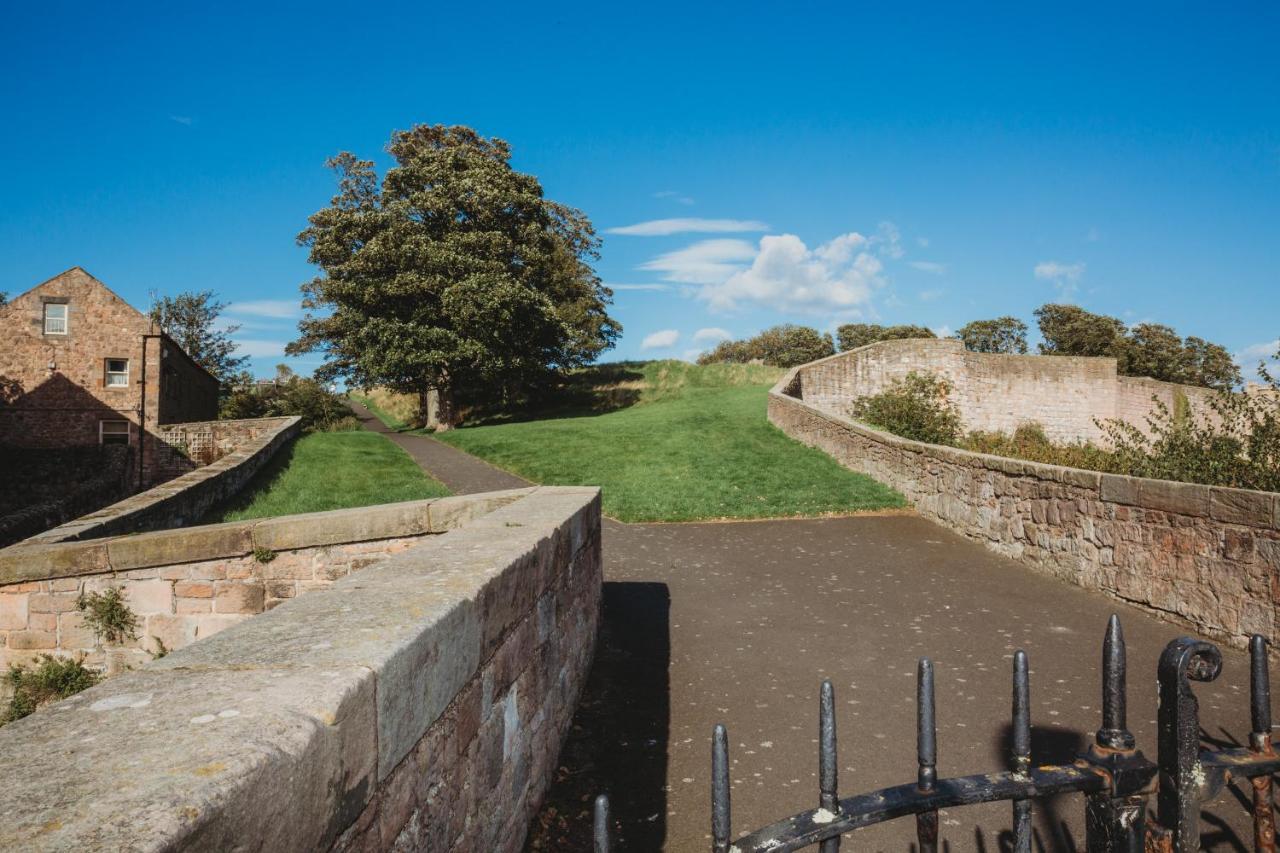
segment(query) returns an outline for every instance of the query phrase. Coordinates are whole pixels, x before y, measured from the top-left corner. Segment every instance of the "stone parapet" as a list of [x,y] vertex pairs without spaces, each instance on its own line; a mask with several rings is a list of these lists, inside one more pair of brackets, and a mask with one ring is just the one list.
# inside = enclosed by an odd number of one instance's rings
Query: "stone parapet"
[[[241,442],[211,463],[89,514],[25,540],[13,547],[99,538],[106,536],[178,527],[196,522],[212,507],[239,492],[279,449],[297,436],[300,431],[300,417],[284,417],[224,422],[225,436],[237,436]],[[200,428],[201,424],[173,426]]]
[[908,440],[852,421],[823,397],[816,405],[806,397],[813,385],[805,373],[831,363],[831,359],[793,369],[769,392],[768,419],[791,437],[828,453],[844,466],[869,475],[903,493],[922,515],[1031,567],[1089,589],[1100,591],[1240,648],[1254,632],[1277,637],[1280,593],[1280,498],[1279,494],[1119,476],[982,454]]
[[0,848],[37,850],[138,849],[250,849],[280,851],[404,849],[518,851],[547,786],[592,658],[599,616],[601,585],[599,493],[593,488],[536,488],[488,514],[167,656],[0,729],[0,773],[21,783],[0,787]]
[[[531,493],[531,488],[168,530],[92,540],[17,546],[0,551],[0,670],[14,663],[29,663],[42,653],[83,657],[86,664],[113,673],[148,662],[152,654],[177,649],[312,590],[326,588],[336,580],[421,542],[423,538],[452,530]],[[82,594],[102,591],[117,586],[139,621],[136,640],[105,648],[86,626],[75,604]]]

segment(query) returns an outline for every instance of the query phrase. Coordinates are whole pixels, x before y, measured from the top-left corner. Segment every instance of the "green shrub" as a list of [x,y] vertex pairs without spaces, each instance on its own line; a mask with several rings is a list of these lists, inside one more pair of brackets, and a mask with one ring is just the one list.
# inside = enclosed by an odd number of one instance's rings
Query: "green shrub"
[[33,668],[16,664],[12,665],[6,675],[6,679],[13,692],[8,704],[0,718],[0,725],[17,720],[29,715],[42,705],[65,698],[94,685],[101,678],[98,674],[86,668],[80,659],[56,658],[49,655],[41,655],[37,666]]
[[789,368],[835,354],[834,343],[830,334],[819,333],[816,329],[792,324],[784,324],[765,329],[754,337],[743,341],[722,341],[717,347],[698,358],[698,364],[761,362],[766,365]]
[[852,417],[905,438],[934,444],[955,445],[959,439],[961,428],[960,416],[948,401],[951,387],[946,380],[934,375],[911,372],[906,377],[896,380],[885,391],[856,400],[850,410]]
[[1032,422],[1020,425],[1011,436],[1007,433],[974,431],[965,436],[959,446],[974,452],[1020,459],[1047,464],[1109,472],[1119,472],[1121,464],[1114,454],[1088,442],[1054,443],[1047,436],[1039,423]]
[[120,589],[112,586],[101,593],[82,593],[77,601],[77,609],[83,613],[85,624],[91,628],[97,636],[111,643],[119,643],[126,639],[135,639],[138,619],[126,603]]
[[344,432],[358,430],[362,428],[360,421],[352,415],[348,415],[331,422],[324,427],[324,431],[331,432]]
[[224,419],[243,419],[269,417],[296,416],[301,417],[301,427],[306,430],[322,430],[350,415],[350,410],[344,399],[313,379],[298,376],[282,364],[277,369],[276,384],[256,386],[247,375],[241,377],[221,404],[220,417]]

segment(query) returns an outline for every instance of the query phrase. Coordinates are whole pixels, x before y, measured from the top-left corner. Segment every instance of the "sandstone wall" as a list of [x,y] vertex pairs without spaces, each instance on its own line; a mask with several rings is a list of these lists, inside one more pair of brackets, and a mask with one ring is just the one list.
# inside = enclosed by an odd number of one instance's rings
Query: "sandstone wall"
[[33,850],[148,849],[517,851],[547,786],[592,657],[598,621],[601,585],[599,495],[596,489],[537,488],[491,513],[306,595],[0,729],[0,774],[22,783],[0,786],[0,848]]
[[969,352],[958,339],[916,339],[880,342],[805,365],[800,373],[802,399],[842,415],[856,398],[883,392],[892,382],[912,372],[938,374],[952,384],[951,400],[960,413],[966,430],[1011,432],[1024,422],[1039,422],[1051,439],[1059,441],[1089,440],[1100,444],[1105,436],[1094,421],[1120,418],[1145,430],[1147,416],[1154,410],[1153,395],[1172,407],[1176,395],[1183,395],[1195,411],[1204,413],[1212,393],[1208,389],[1117,375],[1115,359],[1103,358],[1001,355]]
[[912,441],[871,429],[800,397],[811,386],[805,376],[811,365],[792,370],[769,394],[769,419],[790,436],[827,452],[849,469],[863,472],[901,491],[922,515],[1036,569],[1090,589],[1101,591],[1240,648],[1254,632],[1276,637],[1280,586],[1280,495],[1118,476],[984,455]]

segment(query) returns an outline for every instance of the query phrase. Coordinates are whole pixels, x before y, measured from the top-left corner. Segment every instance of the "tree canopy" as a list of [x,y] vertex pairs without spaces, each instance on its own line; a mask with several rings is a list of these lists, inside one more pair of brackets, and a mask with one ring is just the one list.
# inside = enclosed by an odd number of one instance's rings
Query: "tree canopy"
[[1028,350],[1027,339],[1027,325],[1013,316],[1004,316],[994,319],[973,321],[960,328],[954,336],[962,341],[968,350],[985,353],[1012,354],[1026,354]]
[[1169,326],[1153,323],[1139,323],[1129,328],[1121,319],[1088,312],[1074,305],[1046,304],[1035,312],[1045,342],[1039,345],[1042,355],[1107,356],[1117,358],[1119,374],[1222,389],[1231,388],[1241,382],[1240,372],[1226,348],[1194,336],[1183,339]]
[[217,300],[213,291],[186,292],[173,296],[165,296],[153,305],[150,312],[151,319],[182,347],[189,356],[222,382],[225,388],[232,380],[234,375],[247,364],[249,356],[236,356],[237,345],[230,337],[239,329],[238,325],[217,326],[217,321],[226,304]]
[[302,286],[307,312],[287,353],[323,352],[326,361],[315,373],[322,381],[341,377],[358,386],[378,386],[421,395],[438,389],[442,421],[451,426],[458,418],[455,403],[511,395],[544,383],[552,371],[586,364],[615,343],[622,327],[606,313],[612,296],[589,265],[598,255],[599,240],[584,213],[545,198],[538,179],[512,169],[510,145],[462,126],[420,125],[393,134],[387,150],[395,161],[380,181],[372,163],[344,151],[328,162],[338,175],[338,194],[313,216],[298,238],[322,273]]
[[885,340],[921,338],[936,338],[935,333],[926,327],[915,325],[903,325],[885,326],[877,324],[843,324],[837,328],[837,339],[842,352]]

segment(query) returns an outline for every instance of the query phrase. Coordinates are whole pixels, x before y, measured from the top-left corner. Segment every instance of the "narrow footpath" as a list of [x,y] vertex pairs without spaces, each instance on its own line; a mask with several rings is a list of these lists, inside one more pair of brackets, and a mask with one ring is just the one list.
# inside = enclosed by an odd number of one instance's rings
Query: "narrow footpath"
[[[604,616],[596,660],[560,762],[560,773],[531,829],[527,850],[589,851],[590,803],[597,792],[609,792],[620,827],[616,850],[702,852],[709,849],[710,732],[716,722],[729,727],[734,835],[817,805],[817,695],[822,678],[833,680],[838,711],[841,797],[915,779],[915,671],[918,657],[931,656],[936,667],[939,775],[954,776],[1005,769],[1010,741],[1010,667],[1014,649],[1026,649],[1031,663],[1033,761],[1038,764],[1069,762],[1099,725],[1101,640],[1108,615],[1119,612],[1129,647],[1129,725],[1151,758],[1156,749],[1156,661],[1166,642],[1186,631],[1128,606],[1043,576],[916,516],[896,514],[808,520],[630,525],[606,520],[603,537],[605,573]],[[357,417],[408,451],[426,471],[460,494],[525,485],[526,481],[426,436],[397,435],[357,406]],[[1217,683],[1197,686],[1205,732],[1216,741],[1248,742],[1248,661],[1245,655],[1224,649],[1225,668]],[[1006,849],[1010,819],[1008,803],[943,811],[940,833],[949,851]],[[1083,800],[1070,796],[1036,806],[1037,850],[1083,850]],[[1247,850],[1252,844],[1241,790],[1226,793],[1204,816],[1205,849]],[[845,844],[852,850],[905,850],[914,843],[914,823],[902,820],[860,831]]]

